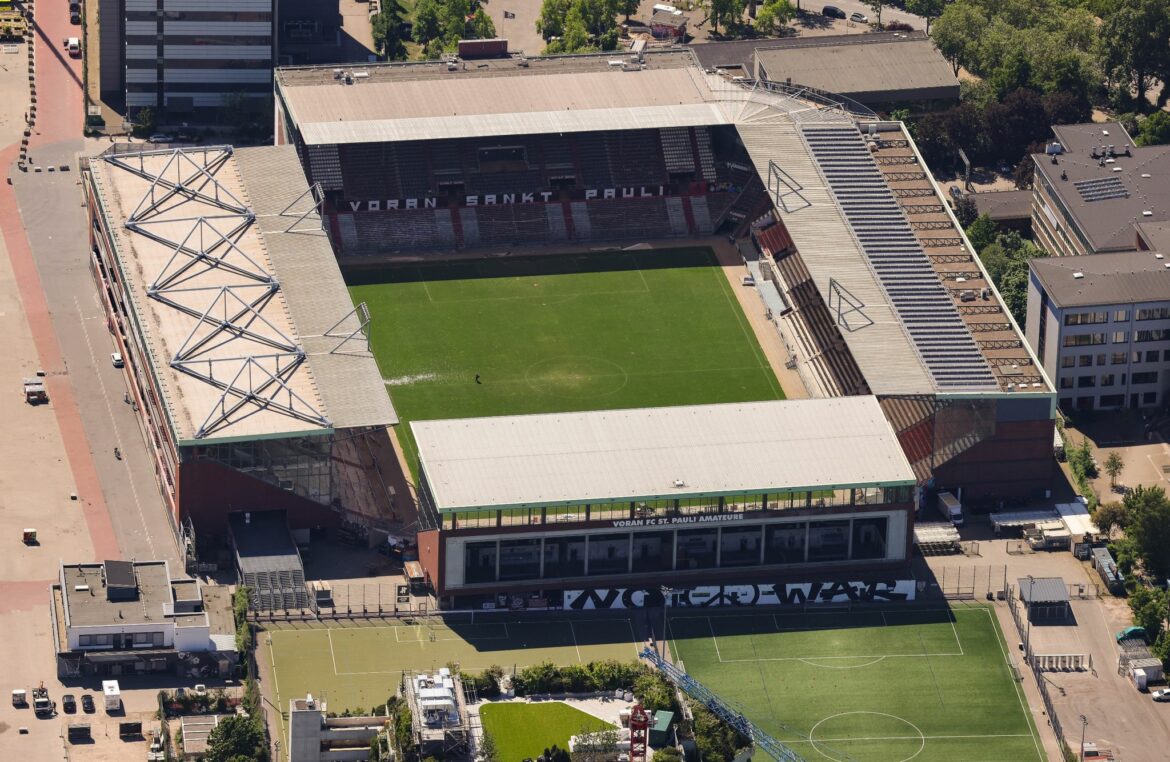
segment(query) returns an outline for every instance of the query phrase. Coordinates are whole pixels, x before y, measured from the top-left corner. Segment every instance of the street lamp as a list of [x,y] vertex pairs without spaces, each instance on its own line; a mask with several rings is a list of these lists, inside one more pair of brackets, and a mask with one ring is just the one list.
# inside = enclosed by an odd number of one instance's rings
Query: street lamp
[[1085,715],[1080,715],[1080,719],[1082,723],[1082,734],[1079,759],[1083,762],[1085,758],[1085,733],[1088,722]]
[[662,640],[662,646],[660,650],[660,654],[665,660],[666,656],[665,650],[667,641],[667,617],[669,596],[676,592],[673,588],[664,585],[659,588],[663,596],[663,617]]

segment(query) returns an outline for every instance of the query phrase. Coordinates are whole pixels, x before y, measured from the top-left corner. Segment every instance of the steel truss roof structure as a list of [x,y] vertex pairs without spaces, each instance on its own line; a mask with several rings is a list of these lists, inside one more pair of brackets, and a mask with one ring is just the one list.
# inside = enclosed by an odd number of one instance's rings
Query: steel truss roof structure
[[[255,236],[256,214],[220,180],[219,174],[227,171],[234,151],[229,145],[103,156],[102,160],[149,183],[125,223],[125,230],[172,250],[168,260],[155,272],[142,274],[147,279],[146,296],[161,307],[184,316],[191,327],[168,359],[171,368],[218,390],[210,409],[194,413],[194,439],[205,439],[248,417],[264,412],[276,413],[324,429],[333,425],[320,406],[303,391],[313,384],[293,385],[294,376],[308,374],[306,353],[290,329],[281,294],[281,285],[263,255],[263,246],[243,245],[245,236]],[[159,169],[158,160],[163,153],[169,154]],[[290,229],[303,220],[302,214]]]

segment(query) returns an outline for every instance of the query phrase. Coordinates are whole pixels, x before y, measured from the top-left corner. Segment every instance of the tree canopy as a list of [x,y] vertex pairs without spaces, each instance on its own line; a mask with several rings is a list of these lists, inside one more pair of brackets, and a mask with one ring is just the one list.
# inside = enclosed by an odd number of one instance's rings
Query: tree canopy
[[268,760],[267,742],[260,724],[254,718],[241,715],[232,715],[221,719],[209,736],[207,759],[211,762],[233,762],[238,759],[249,760]]
[[1135,144],[1142,146],[1161,145],[1170,143],[1170,113],[1163,111],[1156,111],[1140,121],[1138,127],[1138,133],[1135,137]]
[[455,50],[460,39],[489,39],[496,36],[496,29],[492,20],[476,0],[417,0],[412,36],[415,41],[423,46],[425,55],[429,58],[436,58],[446,51]]
[[1170,576],[1170,501],[1161,487],[1148,488],[1140,486],[1125,495],[1123,501],[1128,519],[1126,533],[1133,541],[1147,573],[1161,579]]
[[381,4],[381,10],[371,18],[371,25],[372,35],[377,52],[389,60],[400,60],[406,58],[406,50],[401,31],[405,10],[398,0],[387,0]]
[[[1099,57],[1106,78],[1127,95],[1132,91],[1135,100],[1144,106],[1147,92],[1155,85],[1158,79],[1167,79],[1170,74],[1170,5],[1164,0],[1118,0],[1116,7],[1104,17],[1099,32]],[[1158,99],[1159,107],[1166,102],[1167,95],[1164,88]]]
[[543,0],[536,24],[537,30],[547,42],[545,53],[552,54],[580,53],[616,49],[618,40],[616,16],[619,12],[627,15],[638,7],[629,0],[548,0]]

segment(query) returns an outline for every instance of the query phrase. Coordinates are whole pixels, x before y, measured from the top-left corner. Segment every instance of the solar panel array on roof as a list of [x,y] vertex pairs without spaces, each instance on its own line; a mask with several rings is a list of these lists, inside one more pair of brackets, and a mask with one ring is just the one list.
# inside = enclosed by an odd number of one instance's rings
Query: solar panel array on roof
[[1120,177],[1106,177],[1096,179],[1077,181],[1074,186],[1085,202],[1089,202],[1128,197],[1129,193],[1122,183]]
[[940,389],[982,387],[997,388],[993,374],[913,232],[857,128],[852,125],[804,125],[802,135],[869,262],[934,381]]

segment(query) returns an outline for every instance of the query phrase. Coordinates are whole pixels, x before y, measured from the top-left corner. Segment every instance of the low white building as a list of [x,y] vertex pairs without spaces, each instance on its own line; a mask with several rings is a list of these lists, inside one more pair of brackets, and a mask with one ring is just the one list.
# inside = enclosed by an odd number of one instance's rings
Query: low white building
[[[234,636],[221,625],[213,636],[212,618],[205,606],[203,592],[197,579],[172,578],[167,561],[107,561],[88,564],[60,565],[58,582],[51,587],[52,619],[58,655],[58,672],[61,677],[81,674],[107,676],[177,671],[208,675],[225,673],[235,662]],[[230,623],[230,612],[218,620]]]
[[381,717],[327,717],[326,701],[315,698],[311,694],[303,698],[290,700],[288,746],[290,762],[354,762],[367,759],[371,741],[381,730],[387,718]]

